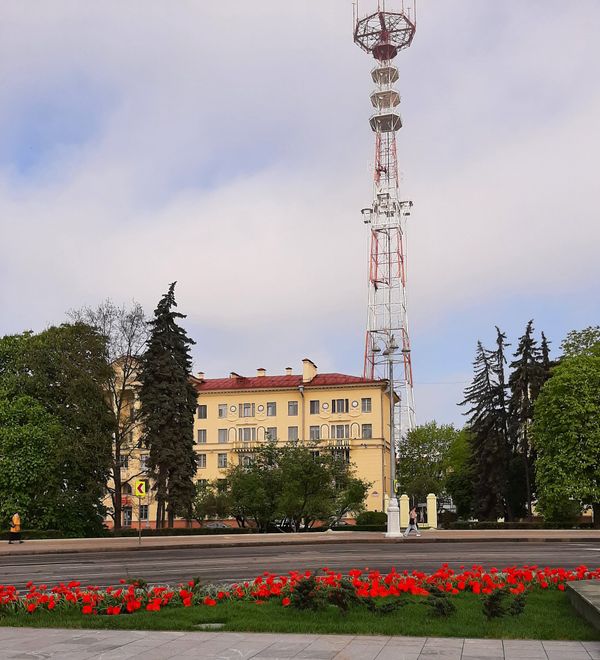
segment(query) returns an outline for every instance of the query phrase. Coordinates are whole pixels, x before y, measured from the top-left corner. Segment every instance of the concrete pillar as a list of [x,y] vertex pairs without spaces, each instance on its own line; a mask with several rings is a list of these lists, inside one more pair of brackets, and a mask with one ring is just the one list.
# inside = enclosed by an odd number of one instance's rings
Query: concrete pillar
[[437,498],[435,494],[431,493],[427,495],[427,520],[429,528],[433,529],[437,529]]
[[388,502],[387,513],[388,520],[387,521],[387,531],[385,535],[386,537],[397,538],[401,536],[400,522],[398,501],[397,501],[396,497],[392,497]]
[[409,510],[410,512],[409,498],[407,494],[403,494],[400,498],[400,524],[401,528],[407,528],[409,521]]

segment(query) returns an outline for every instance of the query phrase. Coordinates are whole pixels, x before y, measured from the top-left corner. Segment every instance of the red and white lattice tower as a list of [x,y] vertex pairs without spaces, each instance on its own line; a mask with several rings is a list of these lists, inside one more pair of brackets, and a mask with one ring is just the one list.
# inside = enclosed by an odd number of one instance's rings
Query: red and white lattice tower
[[413,203],[400,198],[396,136],[403,123],[396,107],[400,104],[400,95],[393,87],[399,76],[393,61],[399,51],[411,46],[416,28],[413,11],[387,11],[380,0],[377,11],[361,19],[356,18],[354,28],[354,42],[366,52],[372,54],[377,63],[371,74],[376,87],[370,98],[375,110],[369,121],[375,137],[374,189],[372,206],[363,210],[363,218],[370,231],[370,250],[368,268],[368,313],[364,360],[364,376],[370,378],[377,377],[392,378],[394,390],[400,399],[400,405],[396,407],[394,436],[399,441],[415,424],[415,416],[410,343],[408,325],[406,287],[406,221]]

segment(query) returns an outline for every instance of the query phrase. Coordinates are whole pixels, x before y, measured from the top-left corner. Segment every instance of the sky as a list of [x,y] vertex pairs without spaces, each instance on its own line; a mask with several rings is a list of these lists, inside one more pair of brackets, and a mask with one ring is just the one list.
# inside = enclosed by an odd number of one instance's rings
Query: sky
[[[110,299],[119,304],[138,300],[150,315],[171,281],[177,281],[176,295],[193,347],[194,369],[216,378],[234,371],[251,376],[259,366],[278,374],[309,356],[322,371],[361,374],[366,316],[367,237],[360,213],[372,197],[373,135],[369,127],[372,59],[352,43],[352,0],[275,1],[208,0],[55,0],[43,3],[3,0],[0,4],[0,335],[62,323],[68,310]],[[403,125],[397,138],[402,196],[415,202],[408,228],[408,300],[418,422],[464,423],[458,403],[469,379],[476,341],[492,346],[498,324],[515,344],[529,319],[551,339],[555,356],[566,332],[598,323],[600,277],[598,191],[600,92],[600,4],[595,0],[505,0],[501,2],[420,0],[414,44],[397,58]],[[360,0],[361,15],[374,8],[375,0]],[[402,1],[388,0],[389,11]]]

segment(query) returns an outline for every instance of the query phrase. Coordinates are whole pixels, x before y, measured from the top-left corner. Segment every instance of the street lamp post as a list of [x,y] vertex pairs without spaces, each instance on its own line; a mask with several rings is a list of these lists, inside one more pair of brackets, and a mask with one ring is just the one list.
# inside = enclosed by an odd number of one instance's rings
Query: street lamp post
[[395,439],[395,412],[393,367],[394,353],[398,348],[392,334],[383,353],[388,359],[389,392],[390,402],[390,491],[387,512],[387,528],[386,537],[397,538],[401,536],[400,519],[400,514],[395,485],[396,479],[396,462]]

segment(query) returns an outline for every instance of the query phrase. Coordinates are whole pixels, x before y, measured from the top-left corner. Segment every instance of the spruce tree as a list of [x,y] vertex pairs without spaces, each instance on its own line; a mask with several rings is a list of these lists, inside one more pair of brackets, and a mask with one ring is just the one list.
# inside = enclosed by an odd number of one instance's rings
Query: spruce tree
[[[543,331],[541,334],[541,355],[542,375],[542,379],[540,385],[540,389],[544,382],[550,378],[551,367],[556,366],[550,358],[550,350],[549,346],[550,344],[545,335]],[[539,389],[537,393],[539,394]]]
[[471,434],[475,504],[475,509],[480,517],[486,519],[495,519],[511,514],[506,505],[507,466],[508,456],[508,420],[506,402],[506,386],[504,373],[506,337],[497,327],[497,348],[494,352],[487,349],[478,341],[476,356],[474,363],[474,378],[472,384],[464,391],[465,398],[461,405],[470,405],[466,413]]
[[533,404],[541,388],[544,378],[544,351],[540,350],[534,336],[533,319],[527,323],[524,335],[520,337],[513,361],[510,366],[512,370],[509,379],[509,384],[511,393],[509,409],[511,448],[516,465],[520,465],[520,469],[515,470],[516,475],[521,474],[525,485],[525,502],[528,515],[532,515],[532,500],[535,487],[533,483],[535,456],[531,441],[531,425],[533,421]]
[[157,527],[163,527],[167,516],[169,526],[173,526],[175,515],[190,516],[195,490],[193,481],[196,471],[196,456],[193,449],[193,423],[196,404],[196,392],[190,381],[191,367],[190,346],[194,343],[177,323],[177,319],[182,319],[186,316],[174,311],[176,304],[174,290],[176,283],[172,283],[167,292],[160,300],[150,323],[150,335],[142,361],[140,395],[141,413],[144,426],[144,441],[150,451],[148,464],[157,502]]

